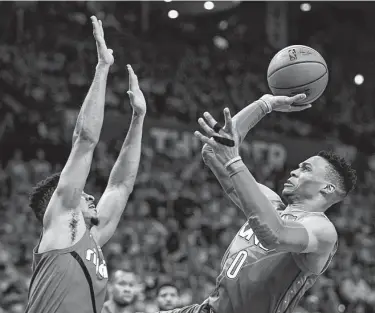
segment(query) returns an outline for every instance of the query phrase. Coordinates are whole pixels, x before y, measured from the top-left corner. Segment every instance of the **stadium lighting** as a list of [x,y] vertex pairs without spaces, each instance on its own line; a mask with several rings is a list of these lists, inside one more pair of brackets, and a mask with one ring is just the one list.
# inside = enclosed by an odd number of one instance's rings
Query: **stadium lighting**
[[213,38],[213,42],[216,47],[222,50],[223,50],[227,49],[229,45],[228,40],[221,36],[216,36]]
[[364,80],[364,79],[363,75],[359,74],[357,74],[354,79],[354,83],[357,85],[359,85],[363,84]]
[[172,2],[172,0],[164,0],[164,2]]
[[228,27],[228,22],[225,20],[221,20],[218,26],[218,28],[221,30],[226,30]]
[[214,3],[211,1],[206,1],[204,4],[204,8],[207,10],[212,10],[214,7]]
[[308,3],[302,3],[300,6],[301,11],[306,12],[310,11],[311,9],[311,5]]
[[168,13],[168,17],[172,19],[174,19],[178,17],[179,15],[178,11],[174,10],[170,10]]

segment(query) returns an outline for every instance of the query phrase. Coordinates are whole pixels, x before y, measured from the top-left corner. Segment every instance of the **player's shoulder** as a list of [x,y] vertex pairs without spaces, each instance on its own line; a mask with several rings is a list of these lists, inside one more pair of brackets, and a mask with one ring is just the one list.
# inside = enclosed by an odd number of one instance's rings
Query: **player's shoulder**
[[333,245],[337,242],[338,238],[337,230],[334,225],[325,214],[321,213],[312,213],[302,218],[301,222],[304,226],[309,228],[319,240]]

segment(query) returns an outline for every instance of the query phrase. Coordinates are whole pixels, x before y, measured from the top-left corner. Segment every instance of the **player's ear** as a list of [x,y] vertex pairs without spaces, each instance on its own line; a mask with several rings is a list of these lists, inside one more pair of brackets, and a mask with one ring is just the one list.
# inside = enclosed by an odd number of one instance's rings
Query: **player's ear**
[[336,189],[335,185],[334,185],[330,183],[328,184],[322,189],[322,193],[325,195],[329,195],[334,193]]

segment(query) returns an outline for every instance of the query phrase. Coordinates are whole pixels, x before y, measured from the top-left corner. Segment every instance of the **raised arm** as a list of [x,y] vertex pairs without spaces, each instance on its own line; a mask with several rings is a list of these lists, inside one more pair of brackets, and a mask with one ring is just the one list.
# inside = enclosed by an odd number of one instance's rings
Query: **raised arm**
[[[241,144],[249,131],[268,113],[270,113],[272,109],[272,105],[277,106],[279,103],[274,104],[269,102],[269,95],[266,95],[247,106],[235,115],[232,120],[232,126],[238,137],[239,144]],[[238,196],[231,180],[224,166],[217,158],[212,148],[207,144],[205,144],[202,149],[202,157],[205,163],[211,170],[218,180],[224,190],[231,200],[247,214],[245,210],[241,206]],[[259,184],[262,192],[264,192],[269,199],[280,199],[280,200],[275,201],[279,203],[276,206],[282,205],[282,201],[277,194],[264,187],[263,185]],[[294,101],[298,101],[298,97],[302,97],[299,95],[290,99],[290,104]],[[217,122],[213,120],[208,120],[211,126]],[[305,106],[301,108],[294,108],[297,110],[305,109],[307,107]],[[223,129],[225,131],[228,129],[226,124]],[[210,119],[210,115],[205,115],[206,118]],[[285,109],[284,105],[281,110]]]
[[[96,42],[98,53],[98,62],[93,82],[81,108],[77,121],[73,137],[73,145],[68,160],[61,173],[58,185],[50,201],[45,214],[43,223],[46,228],[60,216],[68,211],[77,209],[81,199],[83,189],[85,185],[90,168],[94,149],[99,140],[104,116],[104,104],[106,83],[110,65],[114,62],[111,50],[107,49],[104,39],[104,35],[101,22],[93,16],[91,19],[93,26],[93,31]],[[79,213],[81,220],[83,218]]]
[[[247,134],[267,113],[268,108],[263,101],[259,100],[247,106],[235,115],[232,120],[234,129],[236,130],[239,137],[240,145]],[[202,151],[202,157],[204,162],[210,169],[216,177],[224,190],[229,197],[238,207],[242,209],[241,204],[232,182],[223,164],[217,159],[213,150],[208,144],[204,144]]]
[[111,172],[106,190],[100,200],[97,207],[100,224],[93,227],[91,231],[99,245],[102,246],[112,237],[116,229],[129,197],[133,189],[139,166],[141,151],[141,144],[144,118],[146,113],[146,102],[142,92],[139,87],[138,80],[130,65],[128,65],[129,77],[129,89],[128,93],[130,98],[130,103],[133,109],[133,114],[130,126],[125,140],[122,147],[119,155]]

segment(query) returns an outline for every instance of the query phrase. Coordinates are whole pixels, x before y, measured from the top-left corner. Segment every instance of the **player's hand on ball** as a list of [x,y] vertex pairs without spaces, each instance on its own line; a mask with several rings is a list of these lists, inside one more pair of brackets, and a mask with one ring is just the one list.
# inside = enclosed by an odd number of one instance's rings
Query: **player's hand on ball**
[[[204,118],[199,118],[198,122],[201,127],[208,136],[204,136],[200,131],[195,131],[194,135],[203,143],[208,145],[206,149],[208,153],[209,146],[214,151],[215,155],[221,163],[225,164],[225,163],[239,155],[239,138],[237,133],[234,129],[230,112],[228,108],[224,109],[225,125],[224,127],[221,127],[211,115],[207,112],[204,113]],[[203,155],[203,148],[202,153]]]
[[130,99],[130,103],[133,109],[134,113],[138,115],[139,116],[143,116],[145,115],[147,110],[145,97],[144,97],[143,93],[140,88],[139,85],[138,79],[131,66],[127,64],[127,67],[129,75],[129,89],[127,93],[128,93]]
[[104,31],[102,26],[102,22],[97,20],[96,16],[91,16],[91,19],[93,27],[93,34],[96,41],[97,50],[98,56],[98,64],[112,65],[114,63],[113,50],[107,48],[104,38]]
[[270,105],[274,111],[285,112],[292,112],[301,111],[306,109],[311,108],[311,104],[302,105],[298,105],[298,102],[303,100],[307,97],[306,96],[305,94],[299,94],[292,97],[282,96],[276,96],[268,94],[264,95],[260,98],[260,99],[264,101]]

